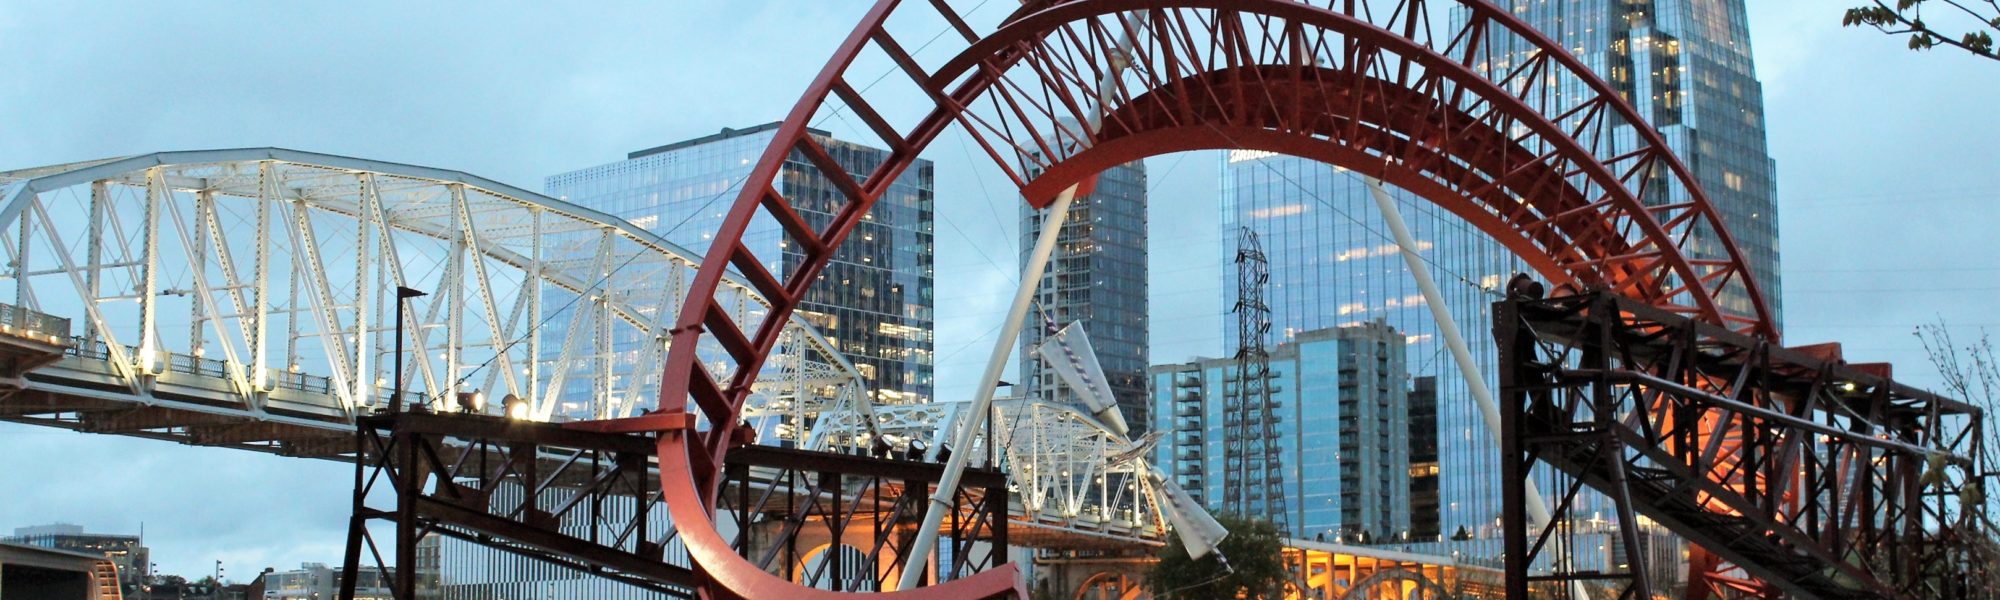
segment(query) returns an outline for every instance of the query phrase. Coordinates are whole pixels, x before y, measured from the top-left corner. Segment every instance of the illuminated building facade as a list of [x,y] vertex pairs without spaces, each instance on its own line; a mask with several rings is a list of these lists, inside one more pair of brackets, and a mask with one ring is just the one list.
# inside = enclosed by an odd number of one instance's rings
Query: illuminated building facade
[[142,535],[87,534],[82,526],[63,523],[16,528],[12,536],[0,537],[0,542],[5,542],[105,557],[117,566],[121,587],[139,584],[150,570],[150,551],[144,546]]
[[[1135,436],[1148,431],[1150,410],[1145,379],[1149,363],[1148,340],[1147,179],[1143,162],[1135,162],[1102,171],[1090,196],[1073,201],[1035,297],[1040,314],[1059,326],[1081,321],[1123,415]],[[1051,372],[1047,372],[1035,351],[1047,335],[1043,327],[1024,327],[1020,370],[1024,393],[1048,401],[1067,402],[1066,386]],[[1023,269],[1043,228],[1045,212],[1022,203],[1021,260]]]
[[[933,165],[921,160],[895,182],[840,247],[802,302],[798,313],[814,325],[856,365],[879,400],[890,404],[929,400],[933,389],[933,238],[934,204]],[[626,160],[547,177],[545,184],[547,194],[625,219],[697,253],[705,253],[750,170],[775,133],[777,123],[742,129],[723,129],[720,133],[630,153]],[[785,164],[777,189],[813,227],[824,228],[843,201],[833,182],[797,152]],[[778,221],[760,211],[749,226],[742,242],[776,274],[790,273],[803,263],[803,255],[787,243]],[[838,140],[816,131],[815,138],[857,181],[884,161],[888,151]],[[548,335],[560,335],[560,307],[555,307]],[[639,340],[620,340],[620,351],[636,350]],[[588,389],[564,390],[565,397],[588,393]]]
[[[1768,154],[1762,87],[1755,71],[1745,0],[1494,0],[1571,51],[1605,80],[1664,136],[1670,149],[1687,165],[1716,208],[1760,285],[1767,303],[1782,330],[1782,289],[1775,163]],[[1724,247],[1711,231],[1701,229],[1681,248],[1692,259],[1724,259]],[[1673,177],[1656,179],[1665,192],[1648,200],[1655,205],[1687,202],[1687,193]],[[1493,70],[1504,73],[1527,50],[1496,42]],[[1731,291],[1721,298],[1723,311],[1745,316],[1755,315],[1749,298]],[[1579,82],[1559,81],[1554,93],[1582,96]],[[1610,142],[1624,148],[1633,144],[1630,132],[1617,132]]]

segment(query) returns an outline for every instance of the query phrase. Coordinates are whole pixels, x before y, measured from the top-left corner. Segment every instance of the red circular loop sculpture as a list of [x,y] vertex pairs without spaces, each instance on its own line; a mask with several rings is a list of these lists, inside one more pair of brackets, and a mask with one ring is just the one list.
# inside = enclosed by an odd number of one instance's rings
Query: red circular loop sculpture
[[[1301,3],[1294,0],[1084,0],[1028,2],[991,31],[980,32],[945,3],[882,0],[866,15],[781,125],[714,238],[672,333],[658,413],[632,423],[600,424],[606,429],[658,431],[663,494],[710,597],[809,598],[847,596],[798,586],[744,562],[715,532],[711,521],[723,457],[737,443],[738,413],[785,320],[850,230],[927,145],[954,123],[988,153],[1037,206],[1108,167],[1162,153],[1202,149],[1255,149],[1313,158],[1373,176],[1436,202],[1510,248],[1557,287],[1605,289],[1751,334],[1777,338],[1762,295],[1716,211],[1689,171],[1631,105],[1563,48],[1500,8],[1481,0]],[[892,152],[875,171],[854,180],[838,165],[807,129],[816,115],[853,124]],[[831,217],[803,217],[773,183],[787,159],[813,162],[841,193]],[[771,273],[739,241],[759,213],[777,222],[807,260],[789,273]],[[885,594],[913,598],[982,598],[1022,594],[1016,571],[1009,566],[940,585]],[[772,307],[759,323],[739,323],[713,297],[731,264],[769,298]],[[893,35],[884,25],[899,10],[945,30],[939,36]],[[886,58],[893,84],[874,92],[879,73],[850,72],[863,55]],[[915,56],[934,41],[958,45],[954,57],[929,67]],[[892,114],[913,104],[922,118],[900,123]],[[1683,251],[1699,235],[1703,252]],[[1100,132],[1077,126],[1101,118]]]

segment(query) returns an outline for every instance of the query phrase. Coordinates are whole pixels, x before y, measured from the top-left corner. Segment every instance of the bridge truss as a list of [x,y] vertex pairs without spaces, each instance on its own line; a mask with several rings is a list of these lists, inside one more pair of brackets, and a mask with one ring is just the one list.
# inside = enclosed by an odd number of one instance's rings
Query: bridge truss
[[[412,391],[408,402],[456,412],[458,394],[479,390],[491,397],[479,411],[498,415],[505,395],[522,400],[530,420],[559,421],[624,417],[649,406],[660,380],[638,366],[661,361],[672,314],[683,303],[697,266],[695,254],[618,218],[459,172],[281,149],[166,152],[0,173],[0,277],[17,306],[76,317],[80,331],[62,331],[66,359],[24,377],[21,392],[0,400],[0,419],[313,457],[347,456],[355,418],[383,405],[393,387]],[[774,436],[801,435],[821,410],[866,409],[867,391],[855,368],[809,325],[786,320],[778,354],[759,375],[745,418]],[[727,277],[712,299],[745,319],[769,310],[754,289]],[[393,290],[400,285],[430,293],[408,301],[406,322],[397,328]],[[408,346],[401,382],[390,382],[398,330]]]
[[[659,378],[642,366],[662,360],[674,310],[684,304],[698,265],[692,253],[618,218],[463,173],[278,148],[165,153],[0,172],[0,289],[29,310],[0,302],[0,337],[11,344],[0,366],[0,420],[361,463],[357,518],[468,540],[646,588],[691,594],[687,567],[658,562],[676,539],[656,487],[631,488],[660,472],[642,437],[531,426],[638,415],[658,392]],[[963,403],[876,404],[856,368],[809,325],[791,318],[737,418],[758,441],[816,454],[806,459],[773,449],[735,480],[764,494],[790,477],[820,491],[822,471],[846,478],[845,498],[879,490],[896,496],[936,465]],[[1152,548],[1166,535],[1149,489],[1128,490],[1111,501],[1123,511],[1089,508],[1101,495],[1023,506],[987,479],[975,478],[972,496],[1035,543]],[[1047,407],[1028,409],[1012,468],[1049,473],[1027,488],[1038,496],[1133,467],[1107,464],[1108,454],[1066,454],[1118,446]],[[884,566],[872,581],[827,579],[824,561],[808,566],[765,555],[760,564],[817,573],[794,581],[836,589],[879,589],[910,532],[883,525],[866,562]],[[759,318],[769,304],[753,286],[730,274],[711,295],[735,318]],[[842,511],[802,512],[766,501],[730,513],[738,518],[819,520]],[[922,505],[922,491],[906,498],[840,509],[893,518]],[[415,513],[359,503],[374,492],[407,490]],[[989,544],[1002,525],[960,528],[959,543]],[[404,324],[397,328],[394,290],[401,285],[430,293],[408,301]],[[357,548],[409,551],[404,538],[376,545],[364,523]],[[379,417],[396,387],[408,390],[401,419]],[[1004,562],[1003,553],[946,570],[946,578]],[[407,349],[401,382],[393,381],[399,332]],[[578,511],[520,510],[529,497]],[[635,501],[621,517],[587,509]],[[510,415],[502,395],[521,400],[523,410]],[[459,402],[475,390],[488,396],[482,403]],[[577,532],[617,532],[578,542]]]

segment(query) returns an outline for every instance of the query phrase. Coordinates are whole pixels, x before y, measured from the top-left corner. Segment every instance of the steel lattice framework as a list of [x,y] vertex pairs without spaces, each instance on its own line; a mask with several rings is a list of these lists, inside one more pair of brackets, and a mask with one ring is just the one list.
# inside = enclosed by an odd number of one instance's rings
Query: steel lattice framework
[[[882,0],[863,18],[782,124],[731,208],[676,320],[657,411],[644,417],[591,424],[601,431],[659,431],[662,486],[708,592],[720,596],[810,595],[741,561],[719,537],[693,534],[715,511],[720,470],[731,447],[745,440],[733,431],[758,373],[780,340],[781,324],[855,225],[919,153],[955,124],[992,157],[1036,207],[1111,166],[1172,151],[1240,147],[1299,155],[1348,167],[1429,198],[1496,238],[1561,288],[1611,290],[1665,310],[1776,339],[1762,296],[1712,205],[1657,131],[1567,51],[1500,8],[1478,0],[1301,3],[1288,0],[1106,0],[1032,1],[993,23],[978,20],[975,7]],[[803,217],[773,183],[788,156],[816,164],[840,192],[832,217]],[[849,175],[807,131],[816,119],[854,124],[856,139],[891,149],[890,157],[871,173]],[[740,241],[749,223],[772,218],[807,258],[790,270],[772,271]],[[719,289],[731,264],[773,304],[769,312],[746,320],[709,294]],[[969,597],[1010,593],[1004,570],[907,595]],[[1719,243],[1708,259],[1691,258],[1680,249],[1700,230]],[[1503,60],[1499,48],[1536,48],[1517,60]],[[1100,123],[1098,131],[1064,123]]]
[[[1725,570],[1702,556],[1693,567],[1714,574],[1690,583],[1689,597],[1789,594],[1807,598],[1989,598],[1996,591],[1977,587],[1991,569],[1990,529],[1979,480],[1991,468],[1983,464],[1983,419],[1979,408],[1896,383],[1887,364],[1845,364],[1838,343],[1790,349],[1609,294],[1593,293],[1542,299],[1516,285],[1511,299],[1495,305],[1495,334],[1501,349],[1502,420],[1508,433],[1502,448],[1509,595],[1523,598],[1534,581],[1612,580],[1635,597],[1653,597],[1640,555],[1635,513],[1661,523],[1734,566]],[[1612,572],[1565,564],[1549,548],[1565,543],[1583,517],[1574,516],[1576,493],[1585,485],[1606,492],[1617,507],[1626,567]],[[1553,466],[1555,514],[1552,523],[1529,526],[1520,491],[1535,460]],[[1554,564],[1551,575],[1528,577],[1526,567],[1540,558]]]
[[[393,386],[395,332],[394,287],[407,286],[431,293],[409,301],[403,388],[434,409],[456,410],[455,393],[483,389],[493,415],[509,393],[524,400],[534,421],[615,418],[645,408],[658,389],[658,378],[631,366],[662,361],[671,315],[683,302],[697,268],[696,255],[621,219],[460,172],[281,149],[244,149],[161,153],[0,173],[0,275],[17,305],[74,317],[81,326],[65,360],[27,375],[23,392],[0,399],[0,419],[309,456],[344,456],[355,417],[381,405]],[[810,326],[787,320],[778,353],[762,371],[745,417],[803,428],[818,411],[865,404],[867,397],[856,369]],[[742,319],[769,311],[755,290],[731,276],[709,290],[712,299]]]

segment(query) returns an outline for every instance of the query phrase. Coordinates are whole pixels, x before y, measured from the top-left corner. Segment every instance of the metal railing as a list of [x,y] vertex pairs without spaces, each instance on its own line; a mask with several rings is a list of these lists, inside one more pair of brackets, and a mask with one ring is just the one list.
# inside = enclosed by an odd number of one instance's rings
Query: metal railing
[[0,303],[0,333],[52,343],[58,343],[69,335],[71,320],[8,304]]
[[[213,378],[226,378],[230,376],[230,366],[227,361],[196,356],[188,353],[163,352],[166,372]],[[271,389],[285,389],[318,394],[334,394],[333,378],[322,376],[277,370],[268,372]],[[67,356],[104,361],[112,360],[109,346],[101,340],[93,340],[80,336],[69,336],[64,352]],[[136,356],[139,348],[129,345],[122,345],[128,356]],[[67,319],[56,319],[66,327]],[[0,309],[14,308],[0,303]],[[0,312],[0,319],[6,316],[4,312]]]

